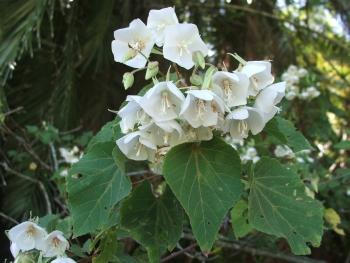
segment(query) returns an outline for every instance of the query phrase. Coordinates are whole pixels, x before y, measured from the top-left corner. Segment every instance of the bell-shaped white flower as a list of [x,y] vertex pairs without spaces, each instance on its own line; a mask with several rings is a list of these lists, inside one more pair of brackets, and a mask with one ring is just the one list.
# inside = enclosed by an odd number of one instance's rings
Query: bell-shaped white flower
[[139,124],[140,125],[147,123],[150,121],[150,117],[146,114],[140,105],[140,102],[142,98],[143,97],[139,96],[128,95],[126,99],[128,102],[125,106],[118,111],[118,114],[121,118],[120,124],[121,130],[123,133],[127,133],[134,130],[135,126],[135,125]]
[[157,149],[156,144],[156,143],[145,136],[143,134],[141,131],[137,131],[128,134],[121,138],[116,141],[117,144],[119,148],[123,153],[126,156],[130,159],[137,160],[148,160],[152,161],[154,158],[155,153]]
[[244,74],[249,78],[250,82],[248,93],[251,96],[256,96],[259,92],[261,90],[274,82],[274,78],[271,73],[271,63],[267,61],[248,61],[243,67],[240,72]]
[[155,142],[156,145],[161,146],[173,146],[179,144],[183,142],[183,131],[179,123],[174,120],[158,122],[153,122],[147,125],[142,126],[139,128],[142,133],[143,137],[147,138],[151,141]]
[[152,33],[140,19],[134,19],[129,25],[129,27],[120,29],[114,31],[114,36],[115,40],[112,41],[112,51],[114,56],[114,60],[117,62],[123,63],[131,67],[137,68],[141,68],[145,66],[148,58],[154,45],[154,41]]
[[186,92],[187,96],[182,106],[180,114],[193,128],[197,128],[201,126],[207,127],[214,126],[218,123],[219,113],[224,113],[225,109],[224,103],[216,94],[209,90],[191,90]]
[[52,231],[45,239],[44,244],[42,249],[44,258],[45,257],[49,257],[62,256],[69,247],[69,243],[61,231]]
[[170,7],[169,7],[158,10],[150,10],[149,15],[147,21],[147,26],[152,32],[157,46],[161,47],[164,43],[164,32],[165,28],[171,25],[179,24],[178,23],[178,19],[174,10],[174,8]]
[[160,82],[150,89],[146,93],[140,102],[140,104],[144,111],[149,115],[157,122],[168,121],[177,118],[181,108],[181,106],[185,98],[181,91],[177,88],[175,84],[169,81],[163,81],[165,82]]
[[184,128],[186,138],[184,142],[201,141],[207,141],[212,139],[213,137],[213,133],[211,128],[202,126],[197,128],[194,128],[190,125],[186,125]]
[[260,133],[263,129],[265,125],[264,117],[262,113],[258,109],[250,107],[242,107],[232,111],[232,112],[228,114],[226,118],[227,122],[227,131],[229,131],[232,138],[235,139],[244,139],[248,137],[250,130],[253,135]]
[[18,255],[20,251],[20,250],[16,244],[17,243],[11,242],[10,249],[10,251],[13,257],[16,258]]
[[173,62],[186,69],[191,69],[194,65],[193,56],[193,52],[200,51],[204,57],[208,54],[208,48],[201,38],[198,29],[196,25],[192,24],[179,24],[175,25],[169,26],[164,30],[165,36],[164,41],[163,52],[164,58],[165,58]]
[[41,227],[32,222],[28,221],[21,223],[9,230],[8,235],[10,241],[16,244],[17,248],[23,251],[27,251],[33,249],[41,249],[43,245],[44,240],[47,236],[47,232]]
[[73,259],[65,257],[61,257],[57,258],[50,262],[53,263],[75,263],[77,262],[73,260]]
[[213,92],[217,94],[221,98],[223,99],[228,107],[232,107],[236,106],[245,105],[247,104],[249,81],[248,77],[244,74],[237,72],[229,73],[231,72],[217,71],[212,77],[213,88]]

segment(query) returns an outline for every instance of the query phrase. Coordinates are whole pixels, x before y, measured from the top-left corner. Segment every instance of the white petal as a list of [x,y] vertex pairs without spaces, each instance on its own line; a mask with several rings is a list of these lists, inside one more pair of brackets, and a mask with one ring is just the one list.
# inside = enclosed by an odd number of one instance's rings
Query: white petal
[[249,112],[249,117],[247,120],[249,129],[250,129],[253,135],[255,135],[261,132],[265,126],[265,121],[263,115],[260,111],[256,109],[251,107],[247,107],[247,108]]
[[227,117],[229,119],[243,120],[248,118],[249,117],[249,113],[247,108],[243,107],[236,109],[230,112]]
[[20,251],[20,250],[16,244],[17,243],[12,242],[10,248],[11,253],[14,258],[16,258]]
[[50,262],[53,263],[76,263],[76,261],[74,261],[74,260],[70,258],[60,257],[61,258],[57,258]]
[[199,99],[206,100],[204,101],[209,101],[213,100],[214,96],[213,92],[208,90],[190,90],[186,92],[186,93],[191,95]]

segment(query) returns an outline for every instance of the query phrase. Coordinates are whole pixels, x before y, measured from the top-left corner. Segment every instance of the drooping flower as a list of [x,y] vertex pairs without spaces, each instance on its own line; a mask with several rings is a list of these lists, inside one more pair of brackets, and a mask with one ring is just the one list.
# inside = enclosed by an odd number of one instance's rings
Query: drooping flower
[[230,73],[230,72],[219,71],[214,74],[212,78],[213,88],[213,92],[217,94],[221,98],[224,100],[228,107],[238,106],[247,104],[248,90],[249,84],[249,80],[247,76],[241,73],[237,72]]
[[23,251],[27,251],[35,248],[40,250],[42,248],[44,240],[47,236],[47,232],[41,227],[32,222],[28,221],[27,221],[17,225],[8,231],[8,236],[10,240],[10,241],[16,245],[18,249],[22,250]]
[[269,86],[262,90],[256,98],[255,102],[254,107],[258,108],[264,115],[265,122],[266,122],[273,118],[273,117],[279,110],[279,109],[276,105],[281,101],[285,94],[286,84],[285,82],[280,82]]
[[252,161],[254,163],[258,162],[260,160],[260,156],[259,158],[258,153],[255,147],[249,147],[245,150],[244,154],[240,155],[240,157],[243,163],[247,163],[248,161]]
[[286,145],[277,145],[274,151],[275,156],[281,158],[288,158],[290,159],[295,157],[295,155],[293,151]]
[[59,150],[61,157],[63,158],[66,163],[73,164],[78,162],[82,156],[82,153],[80,153],[79,148],[76,146],[75,145],[72,149],[68,149],[63,147],[60,147]]
[[140,102],[142,98],[141,96],[132,95],[128,95],[126,99],[126,101],[128,101],[127,105],[126,105],[118,111],[118,114],[121,118],[120,124],[121,130],[123,133],[127,133],[130,131],[134,130],[135,125],[137,124],[141,125],[149,122],[150,118],[144,111],[140,106]]
[[248,93],[251,96],[256,96],[259,92],[261,90],[274,82],[274,78],[271,73],[271,63],[267,61],[248,61],[243,67],[240,72],[244,74],[249,78],[250,82]]
[[193,53],[197,51],[201,52],[204,57],[208,54],[208,49],[206,45],[200,37],[198,29],[196,25],[192,24],[175,24],[177,25],[168,26],[165,30],[165,34],[163,50],[164,59],[165,58],[173,62],[186,69],[190,69],[194,66]]
[[226,118],[227,124],[227,130],[230,134],[233,139],[244,139],[248,137],[250,130],[253,135],[259,134],[263,130],[265,123],[263,115],[258,109],[251,107],[241,107],[234,110],[228,114]]
[[197,128],[201,126],[207,127],[216,125],[219,117],[219,113],[223,113],[225,110],[224,103],[216,94],[209,90],[191,90],[186,92],[187,96],[182,106],[180,114],[193,128]]
[[62,256],[64,253],[69,247],[69,243],[63,235],[64,234],[60,231],[52,231],[45,239],[44,244],[42,249],[43,253],[43,256],[46,257]]
[[61,257],[57,258],[50,262],[53,263],[75,263],[77,262],[73,260],[73,259],[65,257]]
[[154,143],[158,146],[173,146],[178,144],[182,142],[183,140],[183,131],[179,123],[174,120],[169,120],[171,121],[156,122],[152,122],[139,128],[145,138],[147,138],[151,141],[156,142]]
[[177,118],[181,108],[181,105],[185,99],[185,97],[179,89],[175,85],[175,84],[169,81],[163,81],[165,82],[160,82],[150,89],[146,93],[140,102],[140,104],[144,111],[148,114],[157,122],[168,121]]
[[10,251],[13,257],[16,258],[18,255],[20,251],[20,250],[16,244],[17,243],[11,242],[10,249]]
[[140,19],[134,19],[129,25],[129,27],[120,29],[114,31],[114,36],[115,40],[112,41],[112,52],[113,52],[115,61],[118,62],[123,63],[131,67],[137,68],[141,68],[145,66],[148,58],[154,45],[154,41],[152,33]]
[[186,125],[183,127],[186,138],[185,142],[186,140],[187,142],[198,141],[207,141],[212,139],[213,137],[213,133],[211,128],[202,126],[197,128],[193,128],[190,124]]
[[152,32],[157,46],[161,47],[164,43],[164,32],[165,28],[171,25],[179,24],[178,23],[178,19],[174,10],[174,8],[170,7],[169,7],[158,10],[150,10],[149,15],[147,21],[147,26]]
[[148,160],[152,161],[154,158],[157,147],[155,143],[145,136],[143,134],[141,131],[137,131],[128,134],[121,138],[116,141],[117,144],[119,148],[123,153],[126,156],[130,159],[137,160]]

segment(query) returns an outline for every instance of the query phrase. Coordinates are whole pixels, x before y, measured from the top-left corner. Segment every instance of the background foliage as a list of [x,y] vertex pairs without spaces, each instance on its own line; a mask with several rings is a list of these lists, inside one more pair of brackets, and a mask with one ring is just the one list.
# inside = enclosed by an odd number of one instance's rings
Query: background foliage
[[[53,0],[2,0],[0,4],[0,133],[1,221],[2,231],[31,216],[45,216],[42,224],[55,224],[56,228],[70,229],[71,219],[62,220],[73,207],[67,207],[66,187],[71,194],[78,190],[60,175],[69,165],[63,161],[57,150],[61,147],[71,148],[75,145],[81,149],[99,147],[97,156],[85,155],[83,161],[87,163],[98,158],[105,160],[95,164],[105,168],[101,177],[119,176],[118,173],[132,173],[146,168],[141,164],[131,163],[132,170],[109,172],[109,168],[113,171],[114,159],[104,159],[104,153],[114,148],[109,142],[118,132],[112,121],[110,129],[104,129],[90,142],[92,135],[115,116],[106,109],[118,109],[127,93],[134,94],[142,88],[143,74],[136,75],[134,87],[126,92],[121,83],[123,73],[130,69],[114,62],[110,46],[114,30],[126,26],[133,18],[140,17],[144,22],[150,9],[174,5],[180,19],[196,23],[205,40],[212,45],[212,63],[224,63],[230,70],[237,66],[225,53],[236,52],[246,59],[273,59],[274,74],[278,77],[292,64],[306,68],[309,73],[301,85],[316,85],[322,95],[310,101],[296,100],[283,103],[283,116],[293,122],[311,143],[314,162],[308,165],[282,160],[284,164],[300,175],[304,182],[326,207],[334,209],[341,218],[340,226],[332,213],[320,248],[313,249],[310,258],[299,258],[291,256],[286,243],[262,234],[251,233],[238,240],[221,237],[213,257],[207,259],[216,262],[284,262],[311,262],[315,260],[330,262],[349,262],[350,202],[349,138],[350,128],[350,6],[347,0],[317,0],[293,1],[255,0],[250,4],[245,1],[208,1],[94,0],[87,1]],[[107,262],[111,256],[103,253],[110,246],[120,254],[120,262],[130,262],[128,254],[136,255],[142,263],[145,255],[132,239],[124,239],[122,248],[116,241],[116,231],[112,228],[96,241],[96,255],[88,250],[89,244],[80,249],[86,240],[90,240],[85,236],[75,239],[71,249],[74,255],[81,255],[99,262]],[[145,180],[158,180],[146,173],[142,176],[132,176],[123,182],[124,193],[114,190],[122,184],[100,189],[108,195],[114,193],[110,207],[125,196],[131,186],[140,185],[137,191],[119,208],[126,211],[140,193],[151,193]],[[258,136],[248,143],[257,149],[260,155],[271,155],[275,144],[285,144],[289,139],[296,148],[300,145],[297,134],[293,133],[286,137],[270,141]],[[175,262],[202,262],[206,259],[193,244],[190,233],[185,232],[182,247],[189,248],[178,257],[169,260]],[[173,242],[165,244],[162,236],[153,235],[135,238],[152,253],[164,253],[153,246],[157,242],[169,248],[174,246]],[[96,224],[100,226],[109,224],[104,217],[100,220],[94,219],[105,212],[98,207],[91,207],[88,212],[93,214],[84,228],[78,230],[80,234],[88,233]],[[161,211],[162,205],[172,201],[167,197],[172,194],[169,190],[161,200],[154,200],[149,196],[150,215]],[[84,181],[81,187],[98,184],[83,175],[95,172],[86,168],[76,180]],[[124,217],[118,219],[130,233],[139,226]],[[266,129],[266,133],[276,133],[276,126],[283,131],[288,123],[270,123]],[[148,224],[147,218],[140,216],[136,206],[133,216]],[[232,231],[227,221],[221,228],[223,234]],[[1,235],[1,247],[9,247],[7,237]],[[10,258],[8,250],[1,249],[1,259]],[[174,218],[183,212],[173,203]],[[168,236],[177,241],[177,227]],[[157,222],[160,228],[172,222]],[[71,202],[74,207],[74,193]]]

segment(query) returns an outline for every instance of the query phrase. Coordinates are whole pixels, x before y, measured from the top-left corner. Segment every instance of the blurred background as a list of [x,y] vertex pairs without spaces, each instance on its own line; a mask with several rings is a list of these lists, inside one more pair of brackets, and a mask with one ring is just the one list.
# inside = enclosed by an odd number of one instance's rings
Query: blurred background
[[[145,83],[143,74],[137,74],[133,88],[125,91],[121,82],[123,74],[131,69],[115,62],[110,48],[114,30],[127,26],[132,19],[140,17],[145,23],[150,10],[174,5],[179,20],[197,24],[204,40],[210,47],[209,61],[220,66],[223,62],[231,71],[238,65],[226,54],[236,52],[246,60],[272,60],[275,78],[287,80],[289,96],[282,106],[282,115],[291,120],[312,144],[315,150],[300,156],[289,156],[274,149],[268,149],[282,161],[294,165],[308,187],[311,196],[316,196],[328,209],[327,227],[321,247],[314,249],[310,258],[303,261],[273,257],[275,251],[288,251],[284,243],[275,244],[275,240],[257,235],[243,239],[243,244],[268,254],[260,254],[248,249],[224,250],[213,262],[350,262],[350,172],[349,165],[350,141],[350,1],[346,0],[200,0],[155,1],[146,0],[0,0],[0,211],[1,233],[15,224],[31,216],[43,216],[49,213],[68,214],[65,202],[64,177],[70,165],[78,159],[92,135],[104,124],[116,116],[107,109],[117,110],[128,94],[136,94]],[[248,159],[266,152],[266,142],[250,141],[242,155]],[[8,249],[9,245],[5,235],[0,234],[0,259],[11,258]],[[202,262],[196,259],[176,262]]]

